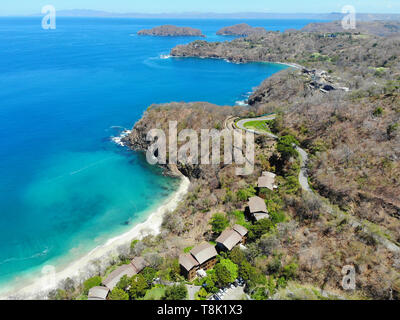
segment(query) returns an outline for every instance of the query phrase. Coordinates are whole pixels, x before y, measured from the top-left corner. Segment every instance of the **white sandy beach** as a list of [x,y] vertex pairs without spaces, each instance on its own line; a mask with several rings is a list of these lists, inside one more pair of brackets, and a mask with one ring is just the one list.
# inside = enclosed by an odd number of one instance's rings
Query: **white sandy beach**
[[164,214],[175,209],[183,197],[187,193],[190,183],[189,178],[183,177],[179,189],[167,199],[156,211],[152,213],[146,221],[133,227],[130,231],[109,240],[103,245],[97,247],[84,256],[73,262],[63,269],[47,273],[39,278],[33,280],[25,286],[21,288],[10,288],[4,293],[0,293],[0,299],[45,299],[48,292],[56,288],[60,281],[70,278],[76,281],[81,281],[92,275],[90,268],[92,260],[100,260],[103,267],[109,264],[112,259],[118,254],[121,247],[128,247],[133,239],[140,239],[144,236],[150,234],[159,234]]

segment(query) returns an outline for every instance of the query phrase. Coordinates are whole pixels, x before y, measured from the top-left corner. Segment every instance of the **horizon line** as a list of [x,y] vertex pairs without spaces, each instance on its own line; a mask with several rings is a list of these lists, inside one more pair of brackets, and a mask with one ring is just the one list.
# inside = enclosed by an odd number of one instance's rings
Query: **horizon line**
[[[210,15],[210,14],[218,16],[219,15],[345,15],[344,13],[335,11],[327,12],[267,12],[248,11],[226,12],[198,11],[170,12],[150,13],[152,12],[126,12],[108,11],[92,9],[61,9],[56,11],[59,13],[68,13],[72,14],[75,12],[79,13],[80,12],[83,14],[78,17],[85,17],[83,13],[93,13],[87,17],[97,17],[92,14],[98,14],[97,18],[98,17],[104,17],[136,15],[151,16],[175,15],[180,16],[189,15]],[[4,14],[0,14],[0,17],[24,17],[41,16],[44,14],[36,12],[37,13],[28,13],[24,14],[16,13]],[[356,15],[387,15],[391,16],[396,15],[400,15],[400,13],[389,13],[357,12]],[[108,16],[101,16],[101,14],[106,15]]]

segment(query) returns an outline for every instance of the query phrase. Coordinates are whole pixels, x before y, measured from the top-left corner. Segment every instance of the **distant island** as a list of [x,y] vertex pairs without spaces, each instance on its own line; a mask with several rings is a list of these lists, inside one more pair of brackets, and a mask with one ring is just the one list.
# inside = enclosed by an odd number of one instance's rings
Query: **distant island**
[[253,27],[245,23],[240,23],[242,24],[238,24],[220,29],[217,33],[217,35],[229,35],[244,36],[257,35],[259,36],[267,34],[267,30],[265,28],[259,27]]
[[189,27],[179,27],[172,25],[164,25],[150,29],[147,29],[141,30],[137,33],[138,35],[157,36],[190,36],[205,37],[205,35],[203,35],[201,30]]
[[[369,34],[379,36],[387,37],[392,35],[397,36],[400,31],[400,21],[374,21],[372,22],[358,22],[355,30],[345,30],[346,32],[351,33]],[[340,20],[327,23],[311,23],[302,28],[301,31],[305,32],[322,33],[336,33],[344,31]]]
[[[123,18],[169,18],[173,19],[177,18],[194,19],[276,19],[309,19],[333,21],[334,20],[340,20],[346,15],[340,12],[322,13],[299,13],[247,12],[226,13],[204,12],[193,12],[171,13],[152,13],[130,12],[123,13],[92,10],[73,9],[71,10],[57,10],[57,17],[95,17],[110,18],[114,17]],[[392,20],[398,20],[400,16],[399,14],[386,13],[381,14],[371,13],[357,13],[356,15],[357,21]],[[42,16],[42,13],[36,13],[29,16]]]

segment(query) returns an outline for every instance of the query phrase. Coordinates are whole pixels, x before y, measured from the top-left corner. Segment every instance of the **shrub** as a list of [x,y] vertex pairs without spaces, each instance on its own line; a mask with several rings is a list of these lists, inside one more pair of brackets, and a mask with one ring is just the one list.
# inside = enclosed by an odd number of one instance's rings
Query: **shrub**
[[146,289],[150,288],[149,287],[147,282],[145,278],[141,274],[137,274],[132,277],[130,282],[129,295],[131,299],[137,299],[143,297],[146,293]]
[[109,299],[112,300],[129,300],[129,295],[123,290],[117,287],[115,287],[111,292],[109,295]]
[[102,281],[101,277],[99,276],[95,276],[93,277],[88,279],[83,283],[84,293],[85,294],[87,295],[89,290],[94,287],[97,286],[101,285]]
[[285,190],[287,194],[295,194],[299,191],[300,185],[297,177],[291,175],[286,177],[286,181],[284,185]]
[[129,287],[131,282],[130,278],[126,275],[124,275],[117,284],[117,287],[123,290],[125,290]]
[[228,226],[229,225],[229,221],[223,213],[215,213],[212,217],[210,221],[210,225],[212,226],[212,231],[215,233],[220,233],[225,230]]
[[149,267],[145,267],[141,273],[149,285],[150,284],[151,284],[153,280],[156,276],[157,271],[153,268]]
[[192,250],[194,246],[190,246],[185,248],[184,248],[183,252],[184,250],[184,253],[188,253]]
[[196,300],[206,300],[206,298],[208,294],[208,292],[203,288],[201,288],[196,294]]
[[284,266],[281,273],[283,277],[287,280],[290,280],[295,278],[296,277],[296,273],[298,269],[298,264],[297,264],[294,262],[293,262],[289,264]]
[[271,220],[267,219],[261,219],[253,224],[249,229],[248,238],[251,241],[253,241],[260,238],[262,235],[268,232],[273,228],[273,224]]
[[399,127],[399,123],[393,123],[395,124],[390,124],[387,128],[387,136],[388,134],[389,139],[393,138]]
[[236,194],[236,196],[239,201],[247,201],[248,199],[256,194],[256,191],[254,187],[253,186],[249,186],[248,188],[238,190]]
[[251,298],[254,300],[267,300],[268,298],[268,290],[264,287],[258,287],[260,288],[256,288],[254,292],[252,293]]
[[380,117],[379,116],[383,115],[383,109],[382,107],[378,107],[373,111],[373,115],[376,117]]
[[186,287],[184,284],[180,284],[178,285],[168,286],[163,297],[161,298],[164,300],[183,300],[187,298],[188,292]]
[[228,188],[226,188],[226,193],[224,197],[224,201],[223,199],[224,204],[235,202],[235,196],[232,191]]
[[232,262],[238,265],[241,265],[242,263],[247,261],[244,252],[237,246],[232,249],[233,250],[229,253],[229,257]]

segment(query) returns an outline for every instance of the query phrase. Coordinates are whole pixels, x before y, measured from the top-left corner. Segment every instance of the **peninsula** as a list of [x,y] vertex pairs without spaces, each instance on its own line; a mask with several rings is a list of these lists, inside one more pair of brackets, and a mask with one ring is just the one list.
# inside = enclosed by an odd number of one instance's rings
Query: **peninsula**
[[259,27],[252,27],[245,23],[241,23],[243,24],[232,25],[234,26],[225,27],[221,29],[217,32],[217,35],[230,36],[230,35],[239,36],[247,36],[256,35],[261,36],[267,34],[267,30],[265,28]]
[[164,25],[150,29],[146,29],[138,31],[137,35],[158,36],[165,36],[163,37],[170,36],[188,36],[201,37],[205,37],[205,35],[203,35],[201,30],[189,27],[179,27],[172,25]]

